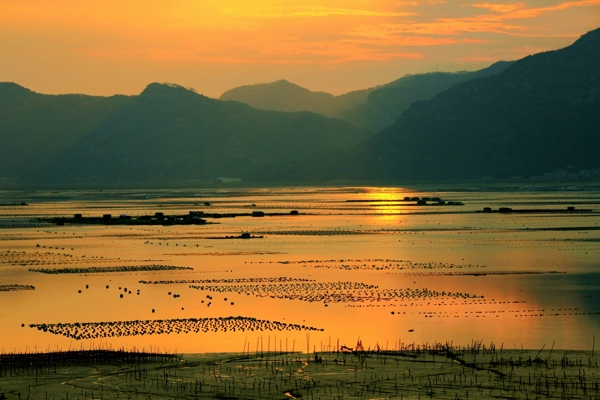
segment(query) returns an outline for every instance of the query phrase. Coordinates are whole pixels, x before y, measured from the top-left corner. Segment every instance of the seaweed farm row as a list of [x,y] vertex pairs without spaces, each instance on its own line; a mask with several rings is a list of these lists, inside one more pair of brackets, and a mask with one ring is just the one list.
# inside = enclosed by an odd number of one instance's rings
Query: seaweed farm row
[[272,284],[254,285],[191,285],[190,288],[221,293],[243,293],[260,297],[265,297],[313,302],[337,303],[342,302],[354,302],[408,300],[445,298],[446,299],[462,299],[483,298],[483,297],[460,292],[432,291],[426,288],[420,289],[380,289],[376,286],[352,282],[327,282],[321,283]]
[[269,278],[261,277],[255,278],[243,278],[221,279],[207,279],[185,280],[172,280],[150,281],[140,280],[139,284],[192,284],[196,283],[205,284],[230,284],[253,283],[271,283],[294,282],[314,282],[314,279],[281,277]]
[[[116,258],[100,256],[99,257],[93,256],[87,257],[84,255],[80,256],[76,256],[67,253],[39,252],[19,252],[7,250],[8,251],[0,252],[0,264],[11,265],[18,265],[22,266],[31,265],[63,265],[67,264],[108,263],[112,263],[117,262]],[[118,262],[134,262],[136,260],[129,259],[118,259]]]
[[9,291],[28,290],[35,290],[35,286],[31,285],[10,284],[0,284],[0,292],[5,291]]
[[371,259],[359,259],[357,260],[311,260],[289,261],[279,261],[280,264],[299,264],[305,267],[351,270],[404,270],[427,269],[461,269],[486,268],[486,265],[468,264],[460,264],[440,262],[415,262],[407,260]]
[[[518,275],[530,275],[553,274],[565,274],[567,271],[551,271],[529,270],[519,270],[517,271],[492,271],[470,272],[442,271],[444,272],[407,272],[402,274],[406,276],[418,276],[422,277],[427,276],[483,276]],[[388,274],[396,274],[393,272],[388,272]]]
[[161,271],[192,270],[192,267],[187,267],[164,265],[153,264],[151,265],[129,266],[86,267],[78,268],[29,268],[29,272],[37,272],[47,274],[92,274],[105,273],[138,272]]
[[67,323],[45,324],[30,324],[29,327],[54,334],[66,336],[76,340],[128,336],[179,333],[193,333],[251,331],[290,331],[294,330],[301,331],[322,331],[323,329],[296,324],[291,324],[248,317],[237,316],[236,317],[201,318],[158,320],[138,320],[128,321]]

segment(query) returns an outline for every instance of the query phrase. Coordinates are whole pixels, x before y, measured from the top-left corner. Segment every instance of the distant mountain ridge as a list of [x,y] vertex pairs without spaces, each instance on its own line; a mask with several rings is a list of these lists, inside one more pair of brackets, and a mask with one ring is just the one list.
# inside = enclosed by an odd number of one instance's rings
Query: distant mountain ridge
[[323,92],[314,92],[284,80],[261,84],[241,86],[227,91],[221,95],[220,100],[239,101],[260,109],[283,111],[309,111],[332,117],[343,119],[367,131],[374,133],[392,124],[402,112],[415,102],[428,99],[458,83],[477,78],[497,74],[507,68],[512,62],[498,62],[479,71],[441,72],[407,75],[384,85],[351,92],[338,96]]
[[364,102],[344,110],[336,116],[373,133],[381,130],[392,124],[399,116],[415,102],[427,100],[457,84],[482,77],[496,75],[508,68],[513,62],[499,61],[486,68],[475,71],[443,72],[433,72],[420,74],[408,75],[382,86],[373,89],[368,95]]
[[[533,55],[517,61],[498,74],[457,84],[428,100],[414,103],[392,125],[351,149],[319,155],[290,165],[268,168],[274,172],[269,178],[278,180],[301,181],[310,176],[313,181],[352,180],[409,181],[436,181],[470,179],[503,179],[551,176],[559,176],[567,170],[572,175],[584,177],[590,171],[600,170],[600,63],[600,30],[595,30],[584,35],[572,45],[562,49]],[[308,166],[300,175],[298,165]],[[265,172],[260,171],[262,179],[266,179]]]
[[236,87],[223,93],[218,99],[223,100],[230,100],[242,102],[259,109],[288,112],[307,111],[321,114],[330,117],[335,117],[348,108],[365,101],[372,88],[350,92],[340,96],[335,96],[329,93],[312,91],[283,79],[274,82]]

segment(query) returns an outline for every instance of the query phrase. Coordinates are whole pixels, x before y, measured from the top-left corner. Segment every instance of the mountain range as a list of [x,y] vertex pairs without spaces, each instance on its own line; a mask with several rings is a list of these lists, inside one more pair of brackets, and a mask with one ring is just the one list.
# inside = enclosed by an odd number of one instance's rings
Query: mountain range
[[282,111],[308,111],[345,120],[358,127],[374,133],[390,125],[414,102],[428,99],[458,83],[486,76],[496,75],[508,67],[511,63],[501,61],[481,70],[476,71],[444,72],[436,72],[408,75],[386,84],[362,90],[354,91],[338,96],[323,92],[314,92],[284,80],[280,80],[272,83],[243,86],[232,89],[222,94],[220,99],[239,101],[260,109]]
[[[257,184],[360,182],[391,183],[460,180],[498,180],[574,176],[584,179],[600,179],[600,157],[596,156],[600,143],[600,29],[587,33],[567,48],[532,55],[511,63],[497,63],[479,72],[437,73],[407,76],[383,86],[336,96],[312,92],[285,81],[236,89],[221,97],[260,102],[253,107],[240,101],[212,99],[178,85],[151,83],[140,95],[103,97],[79,95],[42,95],[12,83],[0,83],[0,183],[23,185],[181,185],[212,182],[215,177],[239,177]],[[286,110],[265,110],[277,106]]]
[[457,84],[426,101],[415,102],[391,125],[352,148],[306,158],[295,163],[257,172],[255,179],[275,181],[323,181],[384,181],[388,182],[499,179],[559,178],[566,175],[583,179],[600,179],[600,158],[597,153],[600,148],[600,29],[585,34],[572,45],[562,49],[531,55],[515,62],[499,74],[472,80]]
[[91,184],[95,183],[110,184],[146,183],[161,185],[171,182],[196,181],[211,181],[215,177],[238,177],[245,172],[276,163],[289,161],[316,151],[330,150],[356,144],[366,137],[366,132],[343,121],[307,112],[289,113],[259,110],[238,102],[226,102],[208,98],[177,85],[152,83],[139,96],[115,96],[106,98],[76,95],[51,96],[38,94],[11,83],[1,83],[0,88],[0,139],[3,143],[0,152],[3,161],[0,165],[0,176],[6,180],[36,184]]
[[314,112],[329,117],[338,117],[350,108],[365,103],[370,92],[377,88],[372,88],[350,92],[339,96],[335,96],[329,93],[312,91],[283,79],[274,82],[236,87],[225,92],[220,96],[219,100],[230,100],[242,102],[258,109],[289,112],[302,111]]

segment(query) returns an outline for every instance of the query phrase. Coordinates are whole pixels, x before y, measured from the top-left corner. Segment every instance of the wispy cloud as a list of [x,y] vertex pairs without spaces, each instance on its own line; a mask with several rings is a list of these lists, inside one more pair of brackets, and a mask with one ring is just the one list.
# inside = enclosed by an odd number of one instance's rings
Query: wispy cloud
[[573,1],[565,2],[545,7],[524,8],[507,13],[498,17],[505,19],[523,19],[534,18],[539,16],[544,13],[556,11],[560,11],[576,7],[587,7],[600,5],[600,0],[583,0],[579,1]]
[[[213,68],[226,64],[243,76],[250,64],[261,65],[257,69],[269,71],[268,65],[314,65],[316,70],[328,69],[359,68],[379,63],[406,69],[441,61],[447,64],[490,61],[506,58],[513,59],[544,49],[556,48],[568,44],[571,38],[590,28],[594,16],[600,16],[600,0],[478,0],[471,1],[417,0],[306,0],[301,3],[284,0],[233,0],[223,3],[192,0],[173,0],[168,3],[155,1],[135,6],[114,0],[87,0],[68,7],[56,7],[62,0],[42,0],[38,3],[0,0],[0,46],[7,56],[17,54],[4,44],[20,42],[18,51],[44,52],[60,54],[60,59],[67,59],[69,54],[76,53],[75,60],[90,58],[110,60],[111,65],[150,65],[174,71],[178,68],[196,71],[196,67]],[[3,65],[10,64],[11,56],[2,57]],[[585,18],[585,28],[577,26]]]
[[387,47],[391,46],[402,47],[406,46],[417,47],[424,46],[422,47],[437,46],[446,46],[459,43],[461,40],[454,38],[437,38],[417,36],[398,36],[398,37],[351,39],[345,39],[340,42],[347,43],[352,43],[362,45],[369,45],[383,47]]
[[472,5],[472,7],[481,8],[487,9],[494,12],[506,13],[514,11],[525,7],[525,4],[521,2],[517,3],[509,4],[487,3],[477,3]]
[[472,6],[493,11],[494,14],[487,13],[468,17],[453,17],[435,18],[426,22],[406,21],[363,24],[353,29],[350,34],[356,36],[378,38],[392,38],[401,35],[429,35],[452,36],[470,33],[490,33],[517,36],[552,36],[563,37],[572,35],[562,34],[554,35],[548,32],[540,33],[523,23],[516,23],[516,20],[536,18],[545,13],[555,12],[577,7],[587,7],[600,5],[600,0],[580,0],[560,3],[551,6],[526,8],[524,3],[498,4],[494,3],[477,3]]
[[246,54],[231,52],[238,55],[220,55],[218,51],[210,50],[206,51],[190,48],[171,49],[167,48],[152,48],[132,51],[108,49],[82,50],[85,55],[96,58],[115,59],[133,59],[158,61],[181,64],[200,63],[239,64],[309,64],[332,65],[341,64],[353,61],[385,61],[398,58],[411,59],[421,59],[423,55],[417,52],[403,52],[378,49],[371,46],[362,46],[358,43],[328,42],[288,42],[283,49],[275,43],[267,47],[246,48]]
[[370,24],[362,25],[356,28],[352,32],[353,35],[369,37],[392,37],[401,34],[432,35],[459,35],[463,33],[504,33],[508,31],[524,31],[523,27],[515,25],[511,25],[505,24],[500,21],[488,21],[472,19],[453,19],[448,18],[436,20],[432,22],[414,23],[392,23]]
[[221,10],[224,14],[240,17],[265,18],[302,17],[315,17],[338,16],[373,17],[398,17],[413,16],[417,13],[405,12],[395,12],[371,10],[342,8],[318,7],[247,7],[241,8],[228,8]]

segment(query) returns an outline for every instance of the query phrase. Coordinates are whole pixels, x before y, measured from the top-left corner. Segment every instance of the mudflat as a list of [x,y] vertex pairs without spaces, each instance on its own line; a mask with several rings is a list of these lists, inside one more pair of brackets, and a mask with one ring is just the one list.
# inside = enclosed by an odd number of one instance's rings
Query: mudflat
[[525,350],[507,350],[478,343],[463,347],[438,344],[395,350],[345,349],[309,354],[270,352],[188,354],[144,353],[101,350],[94,350],[0,356],[0,398],[65,399],[186,399],[209,398],[246,399],[331,399],[400,398],[479,399],[596,398],[599,394],[598,354],[590,351],[567,351],[555,349]]

